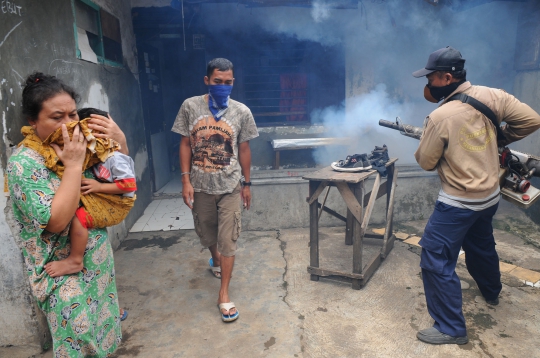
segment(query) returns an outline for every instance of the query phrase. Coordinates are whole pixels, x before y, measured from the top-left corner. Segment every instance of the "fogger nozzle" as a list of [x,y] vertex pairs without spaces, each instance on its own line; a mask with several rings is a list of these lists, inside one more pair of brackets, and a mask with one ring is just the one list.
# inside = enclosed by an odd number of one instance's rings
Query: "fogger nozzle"
[[379,121],[379,125],[385,127],[400,131],[401,134],[409,137],[414,138],[419,140],[423,132],[422,128],[406,124],[401,123],[398,116],[395,123],[381,119]]

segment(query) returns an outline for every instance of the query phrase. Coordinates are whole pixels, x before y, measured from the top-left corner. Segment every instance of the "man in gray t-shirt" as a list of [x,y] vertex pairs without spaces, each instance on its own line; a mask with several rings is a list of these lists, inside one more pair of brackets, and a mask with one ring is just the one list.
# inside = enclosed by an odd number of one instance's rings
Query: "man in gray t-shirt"
[[[209,262],[212,273],[221,280],[218,302],[223,321],[228,322],[237,320],[239,313],[227,294],[235,258],[236,244],[241,229],[241,201],[245,209],[249,209],[251,204],[250,177],[251,155],[249,141],[259,135],[251,111],[243,104],[229,98],[234,80],[232,62],[222,58],[217,58],[208,63],[207,76],[203,77],[209,93],[184,100],[171,130],[182,135],[180,146],[180,163],[183,188],[182,195],[185,203],[192,210],[196,232],[203,246],[209,248],[212,256]],[[243,175],[244,181],[239,183]]]

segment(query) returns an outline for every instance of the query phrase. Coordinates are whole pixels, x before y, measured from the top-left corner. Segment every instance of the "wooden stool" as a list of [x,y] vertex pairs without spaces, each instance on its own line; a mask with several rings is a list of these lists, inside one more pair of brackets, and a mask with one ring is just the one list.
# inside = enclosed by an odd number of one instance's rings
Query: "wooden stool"
[[[374,170],[352,173],[335,171],[327,167],[303,177],[303,179],[309,180],[309,196],[308,201],[310,208],[310,265],[307,269],[311,276],[311,280],[318,281],[320,276],[340,281],[351,282],[353,289],[359,289],[363,287],[392,249],[395,238],[392,225],[393,217],[394,198],[397,179],[397,170],[393,164],[399,159],[391,158],[386,164],[387,180],[381,184],[381,177],[378,172]],[[319,236],[318,223],[322,210],[341,220],[346,222],[346,231],[345,244],[353,246],[353,269],[351,273],[323,269],[319,267]],[[384,235],[366,234],[367,227],[374,207],[375,201],[386,194],[386,229]],[[335,186],[348,207],[346,218],[325,206],[326,197],[322,205],[318,202],[318,198],[325,188]],[[364,237],[382,239],[382,248],[365,266],[362,262],[363,242]],[[376,175],[373,190],[369,193],[365,193],[365,180],[372,176]]]

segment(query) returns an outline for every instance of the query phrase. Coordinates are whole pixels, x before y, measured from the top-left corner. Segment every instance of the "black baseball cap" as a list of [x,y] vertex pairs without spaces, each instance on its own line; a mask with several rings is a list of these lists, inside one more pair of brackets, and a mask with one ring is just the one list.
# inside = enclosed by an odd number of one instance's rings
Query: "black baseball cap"
[[430,74],[436,71],[446,71],[450,72],[463,70],[465,61],[462,57],[459,51],[449,46],[438,50],[430,54],[425,68],[419,70],[412,73],[413,77],[422,77]]

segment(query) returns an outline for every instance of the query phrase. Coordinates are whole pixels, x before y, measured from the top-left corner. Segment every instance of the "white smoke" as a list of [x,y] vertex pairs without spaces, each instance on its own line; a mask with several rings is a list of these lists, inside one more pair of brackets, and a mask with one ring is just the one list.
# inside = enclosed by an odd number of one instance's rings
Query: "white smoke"
[[[398,116],[406,123],[421,127],[424,117],[437,107],[425,101],[422,94],[426,79],[416,79],[411,76],[412,72],[424,66],[430,53],[445,46],[451,46],[459,50],[466,60],[467,78],[474,84],[500,88],[512,93],[515,74],[513,65],[519,15],[524,3],[505,1],[494,1],[462,11],[455,11],[447,6],[433,6],[422,0],[384,0],[358,1],[359,8],[343,10],[327,8],[325,0],[315,0],[312,9],[285,7],[266,7],[247,9],[230,5],[207,5],[205,20],[214,26],[214,31],[218,34],[226,28],[245,32],[258,27],[270,33],[281,34],[300,40],[318,42],[325,46],[343,46],[345,54],[345,87],[346,99],[342,105],[315,110],[312,114],[312,123],[321,123],[328,128],[328,136],[348,137],[356,136],[355,144],[345,151],[330,153],[332,149],[316,151],[315,158],[323,166],[348,154],[368,152],[376,145],[388,144],[391,155],[399,157],[401,163],[414,162],[413,153],[418,144],[416,140],[402,136],[398,132],[378,126],[378,119],[394,120]],[[227,21],[222,21],[222,13],[228,13]]]
[[330,10],[328,6],[324,1],[320,0],[315,0],[312,5],[313,6],[311,12],[311,14],[316,23],[319,23],[329,18],[330,16]]
[[317,163],[327,165],[339,159],[344,159],[347,154],[360,154],[365,153],[369,154],[375,145],[381,146],[385,143],[389,148],[390,156],[400,157],[402,162],[413,162],[412,154],[407,157],[403,157],[403,153],[412,153],[419,143],[414,139],[403,137],[397,132],[378,126],[379,119],[394,121],[397,116],[408,121],[416,111],[413,102],[401,103],[390,97],[385,84],[378,84],[370,92],[356,96],[347,100],[347,105],[337,106],[314,110],[311,114],[312,122],[321,123],[328,129],[327,135],[333,137],[344,138],[346,152],[343,147],[335,147],[319,148],[314,151],[314,157]]

